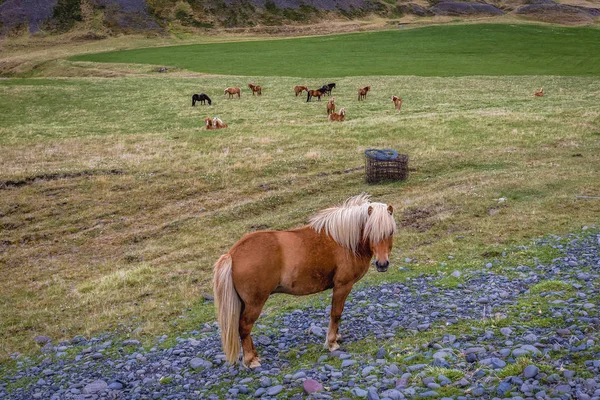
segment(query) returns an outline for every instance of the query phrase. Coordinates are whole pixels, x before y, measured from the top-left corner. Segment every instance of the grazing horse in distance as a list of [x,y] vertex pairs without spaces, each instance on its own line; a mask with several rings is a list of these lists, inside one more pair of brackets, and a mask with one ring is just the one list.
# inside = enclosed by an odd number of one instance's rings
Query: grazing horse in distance
[[339,112],[339,113],[332,112],[328,117],[329,121],[344,121],[345,115],[345,108],[341,108]]
[[334,112],[336,107],[335,102],[335,97],[331,97],[327,104],[327,113],[328,115]]
[[308,93],[307,98],[307,102],[309,102],[312,97],[317,97],[320,102],[321,97],[326,91],[323,87],[317,90],[307,90]]
[[371,87],[370,85],[363,88],[358,89],[358,99],[359,101],[365,99],[366,99],[367,94],[369,91]]
[[229,94],[229,98],[233,98],[236,93],[239,99],[241,95],[241,89],[238,87],[230,87],[225,89],[224,94]]
[[331,95],[332,90],[337,87],[335,83],[330,83],[326,85],[328,87],[328,91]]
[[254,96],[256,92],[258,95],[262,95],[262,90],[261,86],[250,83],[248,86],[252,91],[252,95]]
[[541,88],[533,94],[535,95],[533,96],[540,97],[544,96],[544,91],[543,87]]
[[400,111],[401,108],[403,103],[402,99],[394,95],[392,96],[392,100],[394,104],[396,110],[399,111]]
[[297,296],[313,294],[333,287],[333,292],[329,326],[325,345],[331,352],[339,349],[339,323],[346,299],[355,283],[367,273],[372,257],[378,272],[384,272],[388,269],[394,234],[397,230],[392,205],[369,201],[369,195],[363,193],[348,199],[340,206],[328,208],[311,217],[307,226],[287,231],[260,231],[246,234],[225,254],[219,258],[214,267],[213,287],[223,349],[227,361],[233,364],[239,360],[240,346],[243,350],[243,365],[250,368],[260,367],[260,360],[250,333],[271,293],[285,293]]
[[208,104],[211,105],[211,100],[206,94],[202,93],[200,94],[194,94],[192,97],[192,106],[195,106],[195,104],[198,100],[200,103],[201,104],[205,104],[206,101],[208,101]]
[[295,85],[294,90],[296,97],[304,91],[307,91],[308,93],[308,87],[304,86],[296,86]]

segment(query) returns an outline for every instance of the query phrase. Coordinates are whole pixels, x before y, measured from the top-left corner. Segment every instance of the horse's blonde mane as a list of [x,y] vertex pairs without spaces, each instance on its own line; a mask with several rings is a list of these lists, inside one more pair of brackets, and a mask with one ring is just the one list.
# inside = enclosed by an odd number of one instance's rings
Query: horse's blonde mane
[[[356,196],[351,197],[339,206],[325,209],[310,218],[309,225],[318,232],[324,231],[329,235],[340,245],[355,253],[361,240],[368,240],[373,243],[377,243],[393,235],[397,230],[394,218],[388,211],[388,207],[385,203],[369,202],[370,195],[363,193]],[[369,207],[372,211],[369,216]]]

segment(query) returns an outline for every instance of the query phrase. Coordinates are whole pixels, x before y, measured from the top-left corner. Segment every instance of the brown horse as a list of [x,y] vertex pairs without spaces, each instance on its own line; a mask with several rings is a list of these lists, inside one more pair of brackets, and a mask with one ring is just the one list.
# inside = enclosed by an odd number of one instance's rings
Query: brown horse
[[544,96],[544,90],[542,87],[541,89],[535,92],[533,96],[540,97]]
[[307,102],[309,102],[312,97],[317,97],[320,102],[321,96],[325,93],[325,89],[323,88],[319,88],[321,89],[313,90],[307,90],[308,93],[307,98]]
[[227,123],[223,122],[220,118],[216,117],[215,117],[211,119],[210,117],[206,117],[205,120],[206,129],[211,130],[217,129],[226,128],[228,127]]
[[247,234],[216,262],[214,269],[213,289],[223,348],[228,362],[235,363],[239,360],[240,342],[243,350],[243,364],[251,368],[260,367],[260,360],[250,335],[253,326],[271,293],[285,293],[295,295],[307,295],[333,288],[333,295],[328,332],[325,345],[332,351],[337,350],[339,337],[338,328],[345,301],[354,284],[367,273],[371,259],[375,257],[375,265],[379,272],[385,272],[389,265],[389,256],[397,228],[393,215],[393,208],[387,204],[369,201],[369,195],[363,194],[348,199],[342,205],[322,210],[309,220],[309,225],[289,231],[261,231]]
[[239,99],[241,95],[241,89],[238,87],[230,87],[225,89],[224,94],[229,94],[229,98],[233,98],[236,93]]
[[327,108],[327,113],[328,115],[334,112],[336,107],[335,103],[335,99],[334,97],[330,97],[332,98],[328,101]]
[[296,97],[304,91],[307,91],[308,93],[308,87],[304,86],[296,86],[295,85],[294,90]]
[[213,126],[215,126],[215,129],[227,128],[228,126],[228,124],[224,122],[219,118],[218,117],[214,117],[213,120]]
[[394,95],[392,96],[392,100],[394,104],[396,110],[399,111],[400,111],[403,103],[402,99]]
[[339,114],[334,112],[330,113],[328,117],[329,121],[344,121],[345,115],[345,108],[341,108],[339,112]]
[[371,87],[370,85],[363,88],[358,89],[358,99],[359,101],[365,99],[366,99],[367,94],[369,91]]
[[252,91],[252,95],[254,96],[256,92],[258,95],[262,95],[262,90],[261,86],[250,83],[248,86]]
[[218,129],[214,126],[213,121],[210,117],[206,117],[205,120],[205,125],[207,130],[209,130]]

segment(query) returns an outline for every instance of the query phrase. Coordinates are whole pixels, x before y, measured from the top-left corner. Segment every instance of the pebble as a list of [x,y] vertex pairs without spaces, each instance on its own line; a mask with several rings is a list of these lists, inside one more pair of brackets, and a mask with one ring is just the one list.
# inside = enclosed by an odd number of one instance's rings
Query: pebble
[[539,368],[537,366],[533,365],[529,365],[524,369],[523,374],[523,376],[528,379],[531,378],[535,377],[539,372]]

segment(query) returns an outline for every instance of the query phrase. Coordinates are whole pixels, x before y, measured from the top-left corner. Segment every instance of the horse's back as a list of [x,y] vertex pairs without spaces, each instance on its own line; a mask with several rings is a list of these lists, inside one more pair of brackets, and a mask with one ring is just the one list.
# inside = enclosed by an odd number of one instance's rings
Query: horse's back
[[273,292],[281,292],[299,295],[303,295],[315,293],[331,287],[336,265],[334,242],[310,228],[301,228],[296,230],[286,231],[261,231],[247,234],[229,250],[233,260],[232,272],[235,286],[243,300],[247,296],[267,295]]

